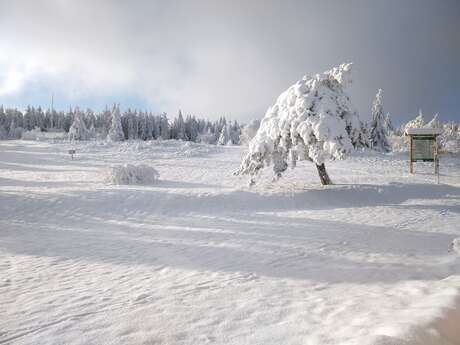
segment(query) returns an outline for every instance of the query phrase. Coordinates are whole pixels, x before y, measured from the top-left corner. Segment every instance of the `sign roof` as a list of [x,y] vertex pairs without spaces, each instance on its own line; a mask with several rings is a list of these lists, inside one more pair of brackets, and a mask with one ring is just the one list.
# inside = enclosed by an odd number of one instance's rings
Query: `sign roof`
[[406,130],[406,134],[409,135],[438,135],[442,134],[442,129],[436,128],[410,128]]

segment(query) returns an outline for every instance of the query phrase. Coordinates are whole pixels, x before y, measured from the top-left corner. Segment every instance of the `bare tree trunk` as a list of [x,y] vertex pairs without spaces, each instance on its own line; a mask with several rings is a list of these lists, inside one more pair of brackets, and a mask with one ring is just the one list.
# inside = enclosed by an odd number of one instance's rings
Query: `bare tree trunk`
[[322,185],[331,185],[332,183],[327,173],[324,163],[320,165],[316,164],[316,165],[318,172]]

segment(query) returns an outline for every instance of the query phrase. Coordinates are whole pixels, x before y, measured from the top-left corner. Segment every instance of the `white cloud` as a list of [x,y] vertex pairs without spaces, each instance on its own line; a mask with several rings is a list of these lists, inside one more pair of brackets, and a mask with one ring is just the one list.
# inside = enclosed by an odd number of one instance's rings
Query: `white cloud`
[[[423,65],[418,66],[404,57],[408,48],[404,36],[415,34],[408,30],[398,33],[398,17],[394,14],[392,26],[386,26],[380,6],[366,6],[362,4],[322,3],[303,1],[274,2],[266,1],[124,1],[56,0],[16,1],[0,0],[0,95],[19,93],[33,82],[39,80],[57,87],[71,98],[83,100],[89,95],[103,98],[115,94],[133,95],[162,110],[175,113],[180,106],[188,112],[209,116],[260,117],[283,89],[305,74],[319,72],[345,61],[355,61],[357,74],[352,92],[359,109],[366,115],[376,88],[384,88],[389,111],[412,96],[414,102],[419,100],[421,91],[415,86],[403,97],[398,86],[419,73]],[[430,32],[433,41],[436,31],[429,27],[419,27],[420,36],[423,30]],[[413,108],[425,107],[418,102]],[[418,58],[422,61],[428,59],[425,55]],[[393,5],[385,9],[391,12]],[[416,44],[430,44],[424,41]]]

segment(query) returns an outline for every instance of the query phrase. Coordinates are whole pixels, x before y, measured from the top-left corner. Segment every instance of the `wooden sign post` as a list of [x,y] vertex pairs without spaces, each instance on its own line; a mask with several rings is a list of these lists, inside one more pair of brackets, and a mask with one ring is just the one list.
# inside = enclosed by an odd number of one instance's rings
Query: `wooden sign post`
[[439,184],[439,147],[437,141],[437,137],[442,133],[442,129],[428,128],[412,128],[405,131],[409,138],[409,172],[413,174],[413,163],[419,161],[428,162],[432,161],[434,164],[434,172],[437,176],[437,180]]
[[75,156],[76,150],[75,149],[71,149],[69,150],[68,151],[68,152],[71,156],[72,161],[74,158],[74,154]]

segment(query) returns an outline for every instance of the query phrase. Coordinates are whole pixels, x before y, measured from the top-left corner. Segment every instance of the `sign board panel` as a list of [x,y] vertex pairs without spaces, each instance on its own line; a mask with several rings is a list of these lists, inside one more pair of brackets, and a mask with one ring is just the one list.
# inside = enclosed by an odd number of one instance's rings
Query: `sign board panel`
[[431,136],[413,136],[412,141],[413,139],[412,156],[412,161],[434,161],[434,151],[435,139]]
[[437,136],[442,135],[442,130],[438,128],[409,128],[404,132],[410,137],[409,156],[409,173],[413,174],[413,163],[419,161],[430,161],[434,162],[434,171],[438,178],[438,184],[439,182],[439,148],[437,144]]

